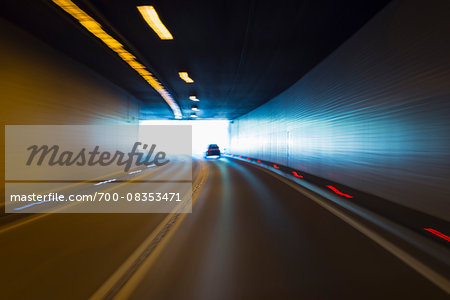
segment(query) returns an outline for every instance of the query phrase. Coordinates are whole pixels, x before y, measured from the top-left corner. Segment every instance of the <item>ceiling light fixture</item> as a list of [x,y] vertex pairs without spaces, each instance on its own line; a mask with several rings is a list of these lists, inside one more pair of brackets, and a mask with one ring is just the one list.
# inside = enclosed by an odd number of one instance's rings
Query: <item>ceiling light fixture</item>
[[194,105],[191,107],[192,111],[199,111],[199,109],[197,105]]
[[123,48],[125,47],[121,43],[104,31],[98,22],[87,14],[71,1],[69,0],[53,0],[54,3],[73,17],[79,21],[79,23],[100,40],[120,57],[132,68],[157,91],[170,107],[171,108],[176,119],[182,119],[182,114],[180,108],[170,94],[152,73],[147,70],[145,66],[138,62],[135,56],[128,51]]
[[138,6],[137,8],[146,22],[155,32],[159,37],[160,39],[165,40],[172,40],[173,38],[172,34],[169,31],[162,22],[153,6]]
[[195,102],[201,101],[197,98],[195,97],[197,96],[190,96],[189,99],[193,101],[197,101]]
[[192,118],[197,118],[197,117],[196,113],[193,113],[189,116]]
[[189,76],[187,72],[179,72],[179,74],[180,78],[184,80],[184,81],[188,83],[192,83],[194,82]]

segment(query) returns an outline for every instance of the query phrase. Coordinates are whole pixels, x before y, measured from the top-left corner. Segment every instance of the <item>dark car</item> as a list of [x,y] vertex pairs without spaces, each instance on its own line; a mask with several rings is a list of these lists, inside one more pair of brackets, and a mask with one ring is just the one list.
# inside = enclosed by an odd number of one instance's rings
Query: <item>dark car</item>
[[210,156],[216,156],[220,158],[221,154],[219,147],[217,144],[210,144],[208,147],[207,151],[205,153],[205,158],[209,157]]

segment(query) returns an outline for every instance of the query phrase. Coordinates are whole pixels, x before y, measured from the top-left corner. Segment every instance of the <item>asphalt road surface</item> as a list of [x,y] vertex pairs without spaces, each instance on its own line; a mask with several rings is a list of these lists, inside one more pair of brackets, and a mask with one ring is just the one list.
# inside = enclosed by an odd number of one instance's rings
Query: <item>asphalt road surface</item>
[[[250,164],[229,159],[215,160],[196,160],[193,164],[193,177],[196,181],[192,213],[173,216],[169,214],[67,214],[29,215],[3,223],[0,228],[2,266],[0,299],[84,299],[101,297],[121,299],[371,299],[449,299],[447,294],[373,241],[296,190],[264,171]],[[126,264],[155,232],[163,233],[153,238],[148,252],[138,263]]]

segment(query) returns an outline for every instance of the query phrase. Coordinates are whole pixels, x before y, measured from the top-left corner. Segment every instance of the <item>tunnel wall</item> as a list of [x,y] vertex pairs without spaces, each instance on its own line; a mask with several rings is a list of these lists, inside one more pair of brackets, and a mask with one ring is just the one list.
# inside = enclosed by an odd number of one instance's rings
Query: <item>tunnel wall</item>
[[139,101],[125,91],[99,75],[87,67],[65,56],[4,20],[0,19],[1,59],[0,77],[1,91],[1,118],[2,124],[114,124],[137,123],[139,118]]
[[287,90],[260,107],[237,119],[231,125],[231,152],[237,153],[289,166],[375,195],[446,220],[450,219],[450,21],[450,1],[393,1],[338,49]]
[[[5,130],[3,125],[56,125],[74,125],[78,124],[87,125],[97,125],[138,124],[140,102],[130,94],[104,78],[87,67],[54,50],[42,42],[6,21],[0,18],[0,72],[1,108],[0,112],[2,127],[0,135],[1,145],[1,150],[0,168],[4,170]],[[93,133],[92,142],[104,138],[104,132]],[[0,179],[4,182],[4,171]],[[138,134],[136,129],[136,137],[128,137],[135,140]],[[2,199],[5,193],[1,191]]]

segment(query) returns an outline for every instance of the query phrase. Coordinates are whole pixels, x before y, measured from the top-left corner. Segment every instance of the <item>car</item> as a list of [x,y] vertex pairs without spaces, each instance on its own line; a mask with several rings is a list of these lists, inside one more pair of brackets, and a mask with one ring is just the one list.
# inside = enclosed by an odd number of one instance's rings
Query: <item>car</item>
[[205,153],[205,158],[208,158],[210,156],[217,156],[219,159],[221,156],[221,154],[219,146],[216,144],[210,144],[208,147],[207,151]]

